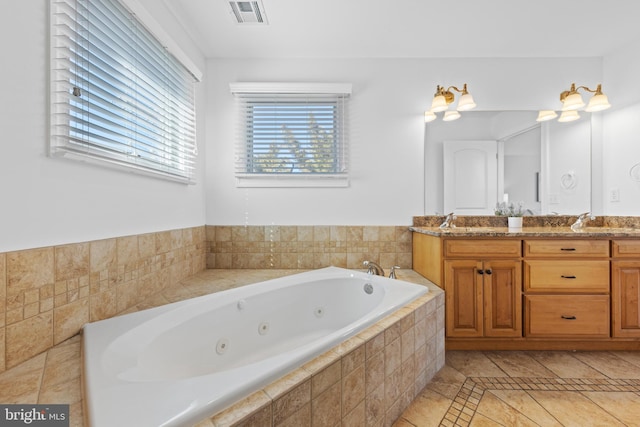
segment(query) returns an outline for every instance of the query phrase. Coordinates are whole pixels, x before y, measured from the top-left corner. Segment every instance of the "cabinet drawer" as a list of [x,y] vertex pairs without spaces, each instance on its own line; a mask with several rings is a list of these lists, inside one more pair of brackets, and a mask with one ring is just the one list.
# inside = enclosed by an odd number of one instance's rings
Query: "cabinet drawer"
[[481,258],[485,259],[489,257],[494,258],[519,258],[521,255],[521,240],[494,239],[490,240],[459,240],[449,239],[444,241],[444,257],[451,257],[476,258]]
[[609,297],[605,295],[530,295],[525,297],[525,336],[532,337],[609,337],[610,324]]
[[556,261],[552,260],[526,260],[524,264],[524,280],[525,292],[555,292],[562,293],[609,292],[609,261],[599,260],[589,260],[585,261],[571,260]]
[[617,257],[640,258],[640,240],[614,240],[612,243],[612,256]]
[[525,240],[524,245],[524,257],[549,257],[549,256],[566,258],[579,257],[609,257],[609,240],[588,240],[550,239],[548,240]]

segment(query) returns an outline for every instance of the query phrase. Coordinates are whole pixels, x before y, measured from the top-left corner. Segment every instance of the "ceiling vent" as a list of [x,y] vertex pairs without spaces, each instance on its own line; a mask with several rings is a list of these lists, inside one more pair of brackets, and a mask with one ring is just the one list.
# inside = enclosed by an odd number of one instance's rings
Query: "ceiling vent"
[[226,0],[229,6],[232,14],[235,18],[238,24],[267,24],[267,18],[261,1],[230,1]]

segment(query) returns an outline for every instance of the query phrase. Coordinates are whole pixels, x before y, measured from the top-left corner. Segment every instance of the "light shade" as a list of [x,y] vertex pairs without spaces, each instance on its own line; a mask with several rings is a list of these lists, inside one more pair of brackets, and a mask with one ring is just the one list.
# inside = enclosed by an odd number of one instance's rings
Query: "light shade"
[[578,111],[574,110],[571,110],[567,111],[563,111],[559,119],[558,118],[558,122],[570,122],[576,120],[580,118]]
[[448,106],[444,95],[438,95],[433,98],[432,104],[430,110],[435,113],[435,112],[439,112],[447,110]]
[[458,119],[461,117],[460,113],[456,110],[448,110],[450,111],[446,111],[443,118],[443,121],[453,121]]
[[472,97],[469,93],[464,93],[460,98],[458,102],[457,110],[460,111],[465,111],[470,110],[476,107],[476,105]]
[[557,117],[557,113],[555,111],[551,110],[540,110],[537,118],[536,121],[539,122],[551,120]]
[[562,111],[568,111],[577,110],[581,108],[585,105],[581,95],[577,92],[573,92],[566,97],[563,102]]
[[596,93],[590,100],[584,111],[591,112],[596,112],[600,111],[605,110],[611,107],[611,105],[608,101],[607,96],[601,93]]
[[426,111],[424,114],[424,119],[425,123],[431,122],[437,118],[436,114],[431,111]]

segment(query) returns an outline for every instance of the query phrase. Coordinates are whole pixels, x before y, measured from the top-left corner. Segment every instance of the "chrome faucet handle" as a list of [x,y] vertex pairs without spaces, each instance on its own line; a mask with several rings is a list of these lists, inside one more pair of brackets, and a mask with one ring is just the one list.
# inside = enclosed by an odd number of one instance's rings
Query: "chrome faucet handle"
[[453,211],[452,213],[447,214],[445,219],[443,223],[441,224],[440,224],[439,228],[454,228],[456,227],[455,223],[454,223],[457,218]]
[[579,215],[575,222],[571,225],[571,229],[575,231],[576,230],[583,228],[586,223],[590,220],[595,220],[595,216],[590,213],[592,212],[586,212]]
[[394,279],[396,279],[396,270],[401,268],[400,267],[400,266],[395,265],[397,266],[392,266],[391,269],[390,273],[389,278]]
[[372,261],[365,260],[364,262],[363,260],[363,265],[367,267],[367,274],[372,274],[384,276],[384,271],[381,266],[376,263]]

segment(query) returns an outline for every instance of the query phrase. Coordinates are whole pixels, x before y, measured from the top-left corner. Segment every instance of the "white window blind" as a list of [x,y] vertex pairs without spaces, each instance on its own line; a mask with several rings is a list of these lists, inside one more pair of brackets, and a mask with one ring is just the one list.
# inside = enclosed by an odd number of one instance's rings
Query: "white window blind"
[[231,91],[235,94],[238,112],[238,134],[235,170],[238,186],[346,186],[348,182],[348,102],[351,91],[351,84],[307,84],[235,83],[230,85]]
[[195,77],[117,0],[54,0],[51,4],[51,129],[50,154],[85,160],[96,160],[187,183],[193,183],[196,153],[194,93]]

